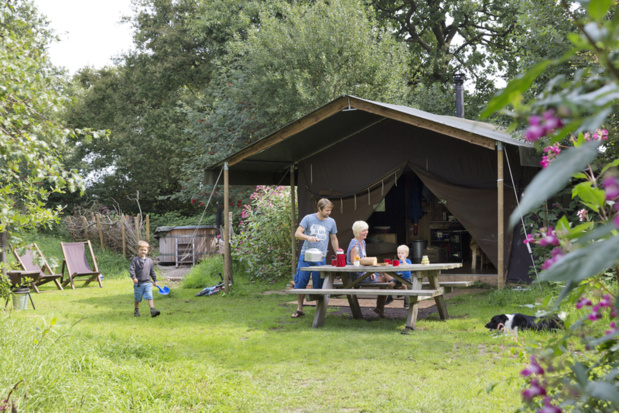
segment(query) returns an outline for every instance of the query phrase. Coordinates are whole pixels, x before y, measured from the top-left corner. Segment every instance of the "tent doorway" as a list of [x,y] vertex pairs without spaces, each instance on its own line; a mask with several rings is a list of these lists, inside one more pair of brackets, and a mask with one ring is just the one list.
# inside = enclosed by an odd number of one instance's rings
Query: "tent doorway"
[[379,203],[373,205],[374,210],[367,222],[370,228],[367,244],[367,255],[376,256],[380,259],[396,257],[396,250],[398,245],[406,244],[410,251],[409,259],[414,263],[420,263],[422,255],[428,255],[430,262],[460,262],[464,266],[457,272],[461,274],[488,273],[496,274],[496,269],[488,259],[483,266],[479,260],[474,271],[472,267],[471,235],[449,210],[447,202],[434,195],[411,169],[407,168],[398,179],[396,183]]

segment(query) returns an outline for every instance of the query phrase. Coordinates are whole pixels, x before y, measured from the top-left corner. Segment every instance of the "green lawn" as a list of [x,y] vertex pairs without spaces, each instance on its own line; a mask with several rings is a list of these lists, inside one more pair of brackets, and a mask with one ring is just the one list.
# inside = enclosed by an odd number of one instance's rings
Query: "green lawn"
[[[159,318],[147,317],[147,304],[142,305],[142,318],[133,318],[132,284],[124,272],[106,276],[102,290],[97,286],[61,291],[46,286],[43,293],[34,295],[36,310],[0,312],[0,396],[5,396],[16,383],[21,382],[11,398],[19,407],[19,411],[100,411],[177,412],[196,411],[385,412],[495,412],[514,411],[520,404],[519,390],[522,384],[518,374],[523,367],[523,360],[510,353],[528,339],[547,340],[551,334],[535,333],[520,334],[517,339],[507,336],[495,337],[482,327],[495,313],[527,310],[516,306],[532,302],[543,293],[536,289],[526,292],[491,292],[474,296],[466,295],[447,302],[451,319],[443,323],[435,316],[418,321],[417,331],[403,335],[405,319],[368,321],[330,315],[321,329],[311,328],[314,309],[307,306],[307,317],[291,320],[293,296],[261,293],[284,286],[252,284],[237,276],[237,284],[228,296],[193,297],[200,289],[174,288],[168,297],[155,294],[155,304],[163,312]],[[495,390],[487,395],[486,388],[496,384]]]

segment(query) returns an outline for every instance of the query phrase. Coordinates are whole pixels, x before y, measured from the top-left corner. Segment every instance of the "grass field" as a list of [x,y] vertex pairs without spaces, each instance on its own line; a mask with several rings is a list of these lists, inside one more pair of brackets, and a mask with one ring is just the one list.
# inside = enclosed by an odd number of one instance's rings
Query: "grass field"
[[[330,315],[321,329],[310,328],[314,311],[308,306],[306,318],[290,319],[292,295],[262,294],[265,290],[282,289],[285,281],[275,285],[251,283],[238,274],[228,296],[194,297],[200,288],[174,288],[169,296],[155,295],[155,306],[163,312],[159,318],[147,317],[146,304],[142,304],[142,317],[134,319],[132,289],[124,259],[112,255],[98,261],[104,276],[104,289],[95,285],[59,291],[50,286],[34,296],[36,310],[14,312],[10,309],[0,314],[0,395],[3,399],[18,384],[10,399],[20,411],[63,412],[70,411],[203,412],[277,412],[511,412],[519,407],[520,371],[527,361],[515,355],[527,340],[544,341],[552,334],[531,332],[513,336],[494,337],[483,326],[496,313],[520,311],[531,313],[517,305],[532,303],[550,291],[534,288],[529,291],[493,291],[479,295],[463,295],[447,302],[450,319],[442,323],[436,315],[419,321],[416,331],[403,335],[405,319],[368,321]],[[37,238],[38,242],[52,253],[54,240]],[[197,266],[189,278],[199,277],[204,266]],[[489,386],[496,386],[490,394],[485,391]]]

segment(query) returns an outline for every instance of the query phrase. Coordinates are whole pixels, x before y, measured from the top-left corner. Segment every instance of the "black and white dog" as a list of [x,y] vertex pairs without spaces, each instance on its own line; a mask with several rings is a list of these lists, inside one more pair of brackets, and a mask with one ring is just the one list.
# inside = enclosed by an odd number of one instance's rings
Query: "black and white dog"
[[515,313],[513,314],[506,314],[496,315],[484,326],[491,330],[503,330],[510,331],[516,329],[522,330],[529,329],[538,331],[547,330],[553,330],[565,328],[563,322],[558,316],[546,316],[538,318],[520,313]]

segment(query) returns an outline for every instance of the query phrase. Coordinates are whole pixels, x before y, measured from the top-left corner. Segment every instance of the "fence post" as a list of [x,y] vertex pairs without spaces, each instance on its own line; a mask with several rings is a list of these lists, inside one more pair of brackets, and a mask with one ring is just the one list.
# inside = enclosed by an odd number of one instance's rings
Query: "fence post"
[[82,218],[82,222],[84,229],[83,228],[83,233],[84,239],[88,240],[88,233],[87,231],[88,225],[86,217],[82,215],[81,218]]
[[122,245],[123,257],[126,257],[126,247],[125,228],[125,218],[124,214],[122,215],[121,216],[121,229],[122,241]]
[[134,221],[135,227],[135,236],[137,241],[141,240],[140,239],[140,214],[137,214]]
[[98,213],[96,216],[96,220],[99,234],[100,242],[102,250],[105,250],[105,246],[104,246],[102,229],[100,221],[100,216]]

